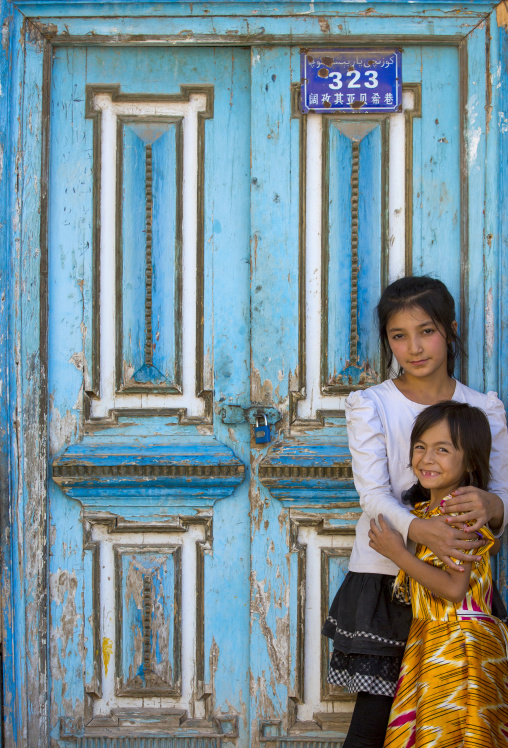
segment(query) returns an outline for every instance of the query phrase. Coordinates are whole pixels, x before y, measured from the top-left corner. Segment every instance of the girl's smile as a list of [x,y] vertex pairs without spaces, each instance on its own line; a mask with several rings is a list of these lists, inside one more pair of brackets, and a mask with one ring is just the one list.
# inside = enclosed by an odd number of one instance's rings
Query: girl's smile
[[466,470],[463,451],[454,446],[451,437],[449,427],[446,421],[442,421],[425,431],[413,447],[412,464],[413,470],[423,488],[430,489],[431,495],[431,509],[443,498],[461,485],[465,476]]

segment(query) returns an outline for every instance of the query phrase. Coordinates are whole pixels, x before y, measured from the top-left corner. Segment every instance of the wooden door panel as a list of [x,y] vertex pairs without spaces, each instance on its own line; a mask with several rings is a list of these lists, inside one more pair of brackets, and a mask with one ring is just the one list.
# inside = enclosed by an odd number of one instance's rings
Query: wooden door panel
[[[444,278],[455,295],[463,329],[476,318],[466,306],[468,278],[463,253],[470,199],[460,181],[466,158],[476,156],[476,140],[460,141],[465,111],[455,83],[465,59],[454,45],[408,46],[403,55],[403,111],[392,116],[299,114],[300,47],[259,46],[251,49],[88,49],[60,50],[55,57],[51,157],[50,287],[52,427],[52,658],[54,703],[61,705],[54,727],[60,738],[140,735],[144,729],[176,746],[183,736],[199,735],[204,745],[312,745],[317,735],[337,745],[354,705],[350,695],[325,683],[330,644],[320,636],[321,622],[345,573],[359,510],[353,486],[343,407],[347,392],[373,384],[385,377],[373,311],[383,285],[404,272],[432,272]],[[256,411],[270,410],[271,443],[256,445],[252,432]],[[84,675],[75,678],[76,652],[84,654]],[[77,623],[64,631],[60,622],[70,615]],[[77,192],[68,188],[80,174]]]
[[[50,308],[50,387],[52,394],[52,484],[50,501],[55,523],[51,546],[52,612],[53,729],[57,740],[126,740],[147,733],[176,746],[180,735],[207,745],[220,745],[223,734],[237,740],[243,699],[248,692],[249,549],[247,492],[244,449],[220,421],[213,426],[212,398],[223,401],[249,405],[248,360],[242,352],[248,349],[249,279],[249,53],[245,50],[147,50],[146,56],[129,49],[61,49],[53,64],[53,137],[51,145]],[[80,177],[79,196],[73,191],[77,173]]]

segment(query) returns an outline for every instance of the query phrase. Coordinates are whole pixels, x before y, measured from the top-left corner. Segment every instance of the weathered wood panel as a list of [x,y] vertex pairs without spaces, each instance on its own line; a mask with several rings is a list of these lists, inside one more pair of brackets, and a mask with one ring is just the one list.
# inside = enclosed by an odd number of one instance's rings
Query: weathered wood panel
[[381,365],[377,330],[374,323],[376,298],[379,298],[386,254],[386,201],[385,188],[388,177],[387,128],[384,120],[366,119],[354,120],[345,118],[329,119],[323,134],[324,160],[324,252],[323,256],[324,288],[323,312],[324,324],[322,385],[327,392],[349,391],[351,387],[381,382]]
[[115,545],[115,580],[117,599],[117,630],[116,645],[117,667],[117,693],[121,696],[146,696],[180,695],[181,688],[181,550],[178,546],[172,547],[145,546],[141,548]]
[[[421,89],[422,116],[412,118],[412,152],[405,158],[412,181],[411,250],[413,271],[438,273],[450,285],[460,307],[462,333],[469,333],[469,362],[463,367],[474,387],[503,387],[505,88],[500,85],[499,50],[506,56],[506,30],[481,22],[494,4],[377,3],[367,11],[360,3],[288,3],[281,8],[249,4],[121,4],[113,21],[101,3],[19,3],[54,43],[50,162],[51,210],[44,212],[43,116],[40,103],[42,39],[30,29],[22,36],[19,14],[4,35],[27,43],[11,54],[14,89],[9,110],[13,151],[20,135],[18,161],[4,160],[1,208],[10,211],[8,241],[12,249],[5,300],[12,313],[8,423],[17,425],[11,459],[13,576],[3,578],[5,598],[20,596],[11,620],[7,604],[4,682],[11,697],[5,709],[8,738],[16,744],[37,744],[45,709],[51,703],[51,738],[55,746],[73,740],[95,746],[109,734],[151,729],[158,745],[182,746],[185,739],[208,746],[266,744],[295,746],[304,737],[309,747],[319,735],[337,746],[351,703],[324,685],[326,647],[319,637],[319,620],[340,582],[357,512],[338,392],[323,393],[338,400],[328,413],[298,427],[298,443],[291,439],[289,394],[305,397],[301,242],[304,128],[290,86],[299,82],[299,46],[346,38],[404,44],[404,80]],[[181,94],[182,84],[213,87],[213,114],[199,123],[196,401],[213,390],[215,409],[198,425],[174,410],[126,410],[83,439],[83,425],[98,394],[94,327],[99,312],[94,224],[94,121],[86,118],[86,85],[120,86],[122,93],[161,97]],[[174,125],[151,143],[151,159],[137,123],[123,122],[123,358],[129,362],[123,388],[146,364],[178,384],[177,140]],[[368,326],[383,275],[383,181],[386,155],[381,123],[352,146],[353,138],[330,125],[328,296],[329,364],[316,395],[323,395],[321,384],[339,385],[338,375],[353,358],[351,229],[334,245],[344,218],[358,222],[358,358],[377,362],[373,328]],[[128,704],[110,688],[119,671],[143,670],[145,656],[160,667],[168,688],[169,657],[140,642],[150,627],[140,612],[145,602],[162,600],[154,621],[173,620],[176,578],[163,570],[159,587],[152,582],[166,562],[151,552],[151,573],[132,559],[163,542],[182,549],[182,609],[193,630],[182,634],[182,695],[156,703],[130,692]],[[45,278],[37,238],[49,216],[50,448],[62,490],[50,482],[51,701],[44,697],[44,425],[39,406],[39,276]],[[103,605],[113,567],[109,554],[103,575],[96,575],[94,555],[115,543],[134,544],[129,567],[136,566],[137,596],[130,598],[124,618],[136,628],[115,651],[114,607]],[[221,422],[222,407],[256,405],[279,409],[270,447],[253,445],[251,424]],[[227,472],[245,462],[250,484]],[[147,329],[151,327],[152,362],[147,361]],[[505,580],[506,554],[500,556],[501,584]],[[184,441],[193,455],[175,454]],[[88,512],[84,533],[81,501]]]
[[[292,131],[299,126],[299,120],[291,117],[291,84],[299,79],[299,56],[288,48],[256,48],[252,50],[252,94],[251,142],[252,156],[251,191],[251,228],[252,242],[251,269],[251,402],[260,404],[273,402],[281,408],[287,403],[288,389],[297,367],[298,261],[299,152]],[[274,500],[263,486],[254,481],[251,487],[251,571],[252,595],[250,655],[251,688],[250,727],[253,746],[264,733],[264,725],[274,720],[282,720],[286,729],[291,718],[287,714],[289,681],[288,652],[290,626],[287,593],[289,578],[287,535],[287,515],[278,501]],[[260,446],[252,450],[251,466],[254,472],[267,447]]]
[[117,387],[124,391],[181,391],[181,318],[182,142],[181,121],[145,121],[141,118],[119,123],[121,171],[119,175],[118,208],[122,222],[116,231],[121,240],[122,272],[119,293],[122,303],[117,311],[118,318],[119,346],[116,365]]

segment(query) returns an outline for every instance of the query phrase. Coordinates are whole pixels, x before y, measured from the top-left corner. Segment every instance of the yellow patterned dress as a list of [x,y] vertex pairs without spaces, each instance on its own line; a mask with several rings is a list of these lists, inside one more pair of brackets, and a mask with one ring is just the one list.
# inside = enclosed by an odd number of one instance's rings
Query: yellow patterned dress
[[[463,603],[455,604],[436,596],[401,572],[397,579],[399,584],[409,583],[413,617],[383,748],[508,748],[508,629],[501,621],[491,615],[492,581],[489,550],[494,537],[486,527],[481,532],[490,542],[475,553],[483,558],[473,565],[469,587]],[[418,545],[415,555],[426,563],[443,568],[444,564],[427,547]],[[425,518],[439,514],[439,509],[429,512],[427,503],[421,503],[413,512],[416,516]]]

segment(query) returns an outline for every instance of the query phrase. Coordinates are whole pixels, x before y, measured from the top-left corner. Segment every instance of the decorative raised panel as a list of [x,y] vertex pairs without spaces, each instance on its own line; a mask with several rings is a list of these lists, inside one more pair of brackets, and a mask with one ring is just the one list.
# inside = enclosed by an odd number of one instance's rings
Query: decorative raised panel
[[245,468],[229,448],[213,439],[204,438],[200,440],[174,441],[160,445],[152,443],[112,445],[83,442],[69,447],[53,461],[52,477],[67,495],[80,501],[88,511],[105,511],[124,515],[129,507],[149,499],[151,506],[163,506],[167,508],[173,504],[205,507],[213,505],[215,501],[229,496],[245,478]]
[[[62,737],[101,736],[118,739],[135,731],[157,736],[188,735],[223,735],[233,739],[239,735],[236,715],[224,714],[219,721],[205,707],[203,720],[188,715],[188,705],[192,694],[204,699],[213,693],[213,687],[204,684],[205,590],[206,558],[212,547],[212,516],[204,513],[175,516],[165,521],[128,521],[111,513],[84,512],[84,548],[94,554],[85,556],[85,637],[102,643],[102,655],[98,663],[103,681],[86,690],[90,697],[84,723],[65,719],[61,724]],[[160,709],[145,707],[146,699],[160,699]],[[86,678],[93,669],[88,666],[93,660],[85,656]],[[180,658],[183,650],[188,655],[185,661]]]
[[[322,303],[321,309],[322,327],[321,387],[323,393],[343,393],[380,381],[381,365],[377,329],[373,323],[374,308],[381,291],[381,281],[384,271],[386,233],[384,229],[387,197],[383,187],[386,182],[388,147],[388,117],[367,120],[325,119],[323,126],[323,206]],[[345,183],[344,172],[349,173],[349,181]]]
[[284,506],[294,506],[307,503],[318,504],[323,502],[327,504],[356,499],[351,464],[351,455],[346,445],[334,444],[328,440],[317,443],[301,442],[296,441],[288,444],[275,445],[259,464],[258,475],[260,481],[274,497],[280,500]]
[[[261,739],[276,739],[289,743],[299,735],[306,740],[320,739],[320,733],[330,730],[339,731],[346,729],[354,696],[339,688],[328,686],[326,679],[328,669],[330,640],[320,635],[322,626],[336,592],[347,572],[348,560],[354,538],[356,520],[360,515],[360,509],[357,502],[344,502],[341,508],[329,509],[314,506],[290,510],[290,581],[289,585],[290,607],[289,619],[290,637],[290,674],[288,712],[289,718],[288,735],[281,735],[281,725],[275,732],[261,733]],[[340,713],[340,725],[336,713],[330,719],[326,714],[330,700],[336,702]]]
[[374,306],[383,286],[412,268],[413,118],[421,116],[421,84],[403,84],[403,112],[391,115],[348,114],[342,115],[301,115],[298,111],[298,83],[292,89],[292,115],[300,120],[299,354],[299,385],[290,394],[290,421],[295,430],[337,425],[337,419],[344,417],[344,398],[351,391],[375,384],[385,376],[374,320]]
[[179,695],[181,690],[181,546],[131,546],[115,545],[116,618],[117,622],[116,645],[116,691],[118,696],[162,696]]
[[[351,549],[347,548],[321,548],[321,620],[325,620],[336,593],[347,574]],[[321,678],[321,701],[341,701],[354,699],[344,688],[327,684],[327,677],[331,651],[333,647],[332,641],[323,635],[321,642],[321,660],[320,664]]]
[[181,338],[182,334],[182,170],[183,152],[182,117],[118,117],[117,275],[118,279],[116,373],[116,390],[123,393],[150,392],[182,394]]
[[86,116],[94,122],[94,215],[93,308],[85,313],[92,321],[92,343],[86,342],[85,390],[88,397],[86,413],[88,431],[115,425],[120,414],[140,417],[163,412],[178,417],[180,424],[212,423],[212,394],[209,388],[210,372],[204,357],[204,214],[205,120],[213,116],[213,86],[182,85],[180,95],[123,94],[117,85],[88,85],[86,92]]

